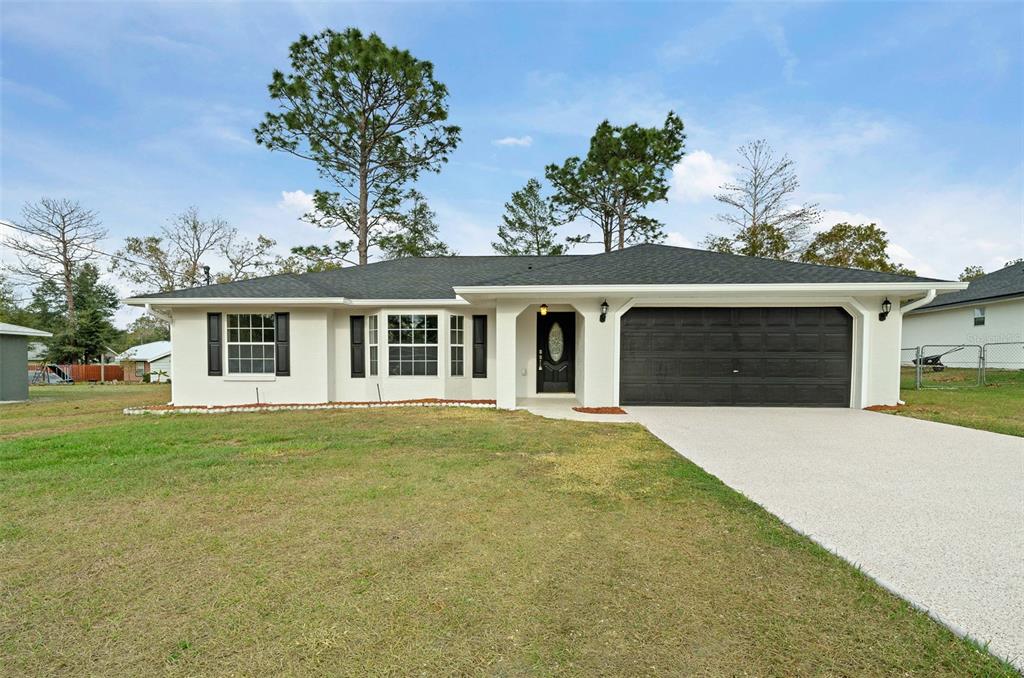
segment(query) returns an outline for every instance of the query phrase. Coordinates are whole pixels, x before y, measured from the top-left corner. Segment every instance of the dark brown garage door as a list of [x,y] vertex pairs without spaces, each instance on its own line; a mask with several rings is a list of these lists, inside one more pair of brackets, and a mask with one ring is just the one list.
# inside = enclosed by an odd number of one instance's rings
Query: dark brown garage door
[[842,308],[633,308],[623,317],[621,327],[620,402],[625,405],[703,405],[847,407],[850,402],[852,346],[852,317]]

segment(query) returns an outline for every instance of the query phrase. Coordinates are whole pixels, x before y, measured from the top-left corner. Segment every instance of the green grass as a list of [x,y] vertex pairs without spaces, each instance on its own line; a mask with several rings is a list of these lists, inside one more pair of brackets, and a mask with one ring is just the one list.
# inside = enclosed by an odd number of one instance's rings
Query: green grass
[[0,410],[0,674],[203,675],[246,674],[457,675],[1014,675],[1008,667],[921,614],[673,452],[640,427],[553,421],[522,413],[461,409],[403,409],[126,418],[119,413],[125,405],[167,401],[166,387],[76,387],[33,389],[33,402]]
[[901,375],[901,398],[907,404],[891,411],[896,414],[1024,437],[1024,370],[988,370],[985,385],[977,386],[977,370],[947,369],[940,372],[924,372],[923,383],[930,388],[914,390],[914,368],[903,368]]

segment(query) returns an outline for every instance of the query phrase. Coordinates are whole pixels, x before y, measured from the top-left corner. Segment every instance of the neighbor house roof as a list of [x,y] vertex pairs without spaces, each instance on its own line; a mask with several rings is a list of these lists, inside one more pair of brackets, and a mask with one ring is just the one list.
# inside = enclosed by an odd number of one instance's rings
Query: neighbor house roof
[[1001,269],[971,281],[967,289],[943,295],[931,303],[920,308],[918,312],[956,305],[974,303],[1020,296],[1024,296],[1024,260],[1005,267]]
[[4,323],[0,322],[0,334],[7,335],[14,335],[38,337],[52,337],[51,333],[44,331],[8,323]]
[[171,354],[171,341],[158,341],[139,345],[128,349],[119,355],[119,360],[126,361],[152,362]]
[[137,296],[135,300],[153,301],[179,299],[333,298],[360,299],[454,299],[454,288],[541,285],[747,284],[941,282],[933,279],[860,270],[717,253],[694,249],[657,245],[638,245],[623,250],[593,255],[539,256],[465,256],[399,259],[328,271],[302,274],[285,274],[203,287]]

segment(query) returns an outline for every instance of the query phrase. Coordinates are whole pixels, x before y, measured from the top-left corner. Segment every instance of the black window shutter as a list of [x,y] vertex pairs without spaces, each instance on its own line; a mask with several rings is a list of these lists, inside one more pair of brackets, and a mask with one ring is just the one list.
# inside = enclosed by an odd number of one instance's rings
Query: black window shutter
[[275,314],[275,354],[276,376],[290,376],[290,314],[286,312],[280,312]]
[[208,373],[209,376],[223,376],[223,371],[222,362],[221,313],[207,313]]
[[364,322],[365,316],[350,316],[351,371],[352,378],[360,378],[365,377]]
[[472,321],[473,332],[472,339],[473,343],[472,348],[472,356],[473,360],[472,371],[473,378],[487,378],[487,315],[472,315]]

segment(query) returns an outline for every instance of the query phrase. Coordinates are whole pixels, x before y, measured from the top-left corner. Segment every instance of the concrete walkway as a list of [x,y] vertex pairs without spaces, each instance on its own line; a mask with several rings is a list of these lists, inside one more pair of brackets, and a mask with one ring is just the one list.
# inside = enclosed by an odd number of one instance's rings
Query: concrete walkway
[[851,409],[683,408],[629,407],[630,415],[683,455],[841,557],[860,566],[868,575],[961,633],[990,644],[991,651],[1024,669],[1024,439],[896,416]]

